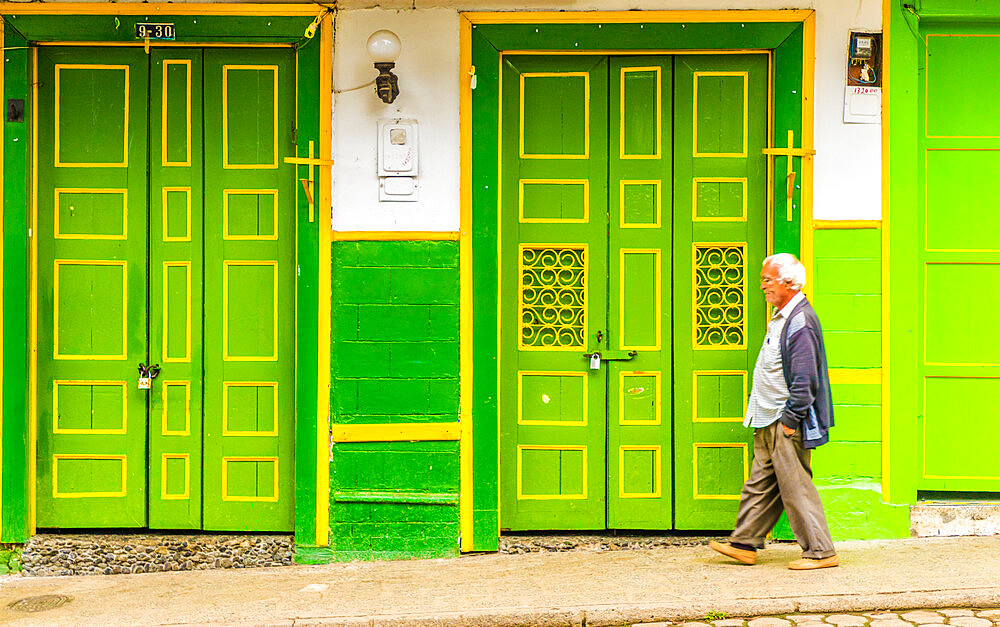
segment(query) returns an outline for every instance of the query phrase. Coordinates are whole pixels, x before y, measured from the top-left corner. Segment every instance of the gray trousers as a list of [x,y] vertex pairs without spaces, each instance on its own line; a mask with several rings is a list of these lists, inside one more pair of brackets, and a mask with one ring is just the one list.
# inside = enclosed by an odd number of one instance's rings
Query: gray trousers
[[764,547],[766,535],[773,529],[783,510],[787,511],[790,525],[805,558],[823,558],[836,555],[818,492],[813,483],[810,463],[811,451],[803,447],[801,429],[789,436],[784,433],[779,420],[769,426],[754,429],[754,457],[750,475],[742,490],[736,526],[728,541],[752,546],[759,549]]

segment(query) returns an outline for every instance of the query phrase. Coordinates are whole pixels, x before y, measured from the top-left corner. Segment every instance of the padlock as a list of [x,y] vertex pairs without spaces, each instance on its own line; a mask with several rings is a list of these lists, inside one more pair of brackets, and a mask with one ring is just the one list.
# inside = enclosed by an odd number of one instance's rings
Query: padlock
[[143,390],[150,390],[152,385],[152,378],[147,376],[142,376],[144,377],[139,377],[138,382],[138,389]]
[[590,357],[589,366],[591,370],[599,370],[600,368],[601,356],[599,352],[594,352]]

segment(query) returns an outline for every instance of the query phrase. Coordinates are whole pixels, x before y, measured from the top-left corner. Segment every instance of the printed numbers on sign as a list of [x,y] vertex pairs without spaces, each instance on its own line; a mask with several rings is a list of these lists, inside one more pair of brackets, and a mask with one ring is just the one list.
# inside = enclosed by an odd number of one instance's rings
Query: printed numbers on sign
[[176,36],[175,25],[170,23],[140,23],[136,25],[136,38],[141,39],[168,40],[175,40]]

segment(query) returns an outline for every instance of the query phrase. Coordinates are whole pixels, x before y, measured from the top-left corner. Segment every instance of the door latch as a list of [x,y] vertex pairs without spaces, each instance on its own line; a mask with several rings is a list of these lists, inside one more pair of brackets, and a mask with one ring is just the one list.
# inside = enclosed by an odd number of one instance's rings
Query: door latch
[[143,363],[140,363],[138,368],[139,370],[138,389],[143,390],[150,390],[152,386],[152,380],[156,378],[160,372],[160,368],[159,364],[154,364],[147,366]]

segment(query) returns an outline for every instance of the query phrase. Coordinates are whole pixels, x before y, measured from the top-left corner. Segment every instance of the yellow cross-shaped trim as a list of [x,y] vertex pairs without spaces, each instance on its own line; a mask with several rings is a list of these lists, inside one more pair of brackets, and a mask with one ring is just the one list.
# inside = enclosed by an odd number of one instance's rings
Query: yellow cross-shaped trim
[[784,156],[788,158],[788,173],[786,177],[786,221],[792,221],[792,202],[796,173],[793,168],[792,157],[805,157],[815,155],[815,150],[808,148],[794,148],[794,130],[788,130],[787,135],[787,143],[786,148],[768,148],[762,149],[762,153],[771,157],[780,156]]
[[314,157],[314,141],[309,141],[308,146],[308,157],[285,157],[283,162],[292,164],[309,166],[308,171],[308,178],[303,179],[299,179],[304,189],[308,201],[309,213],[309,221],[313,223],[314,219],[315,204],[314,199],[314,168],[311,166],[325,166],[329,167],[334,164],[334,160],[320,159]]

